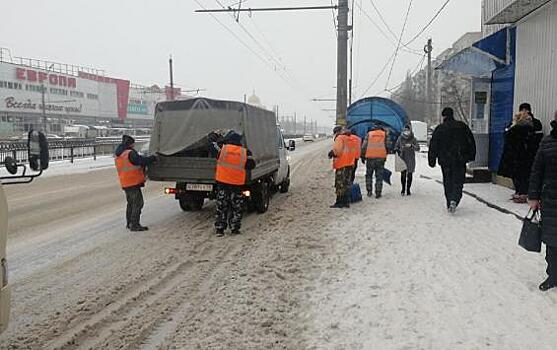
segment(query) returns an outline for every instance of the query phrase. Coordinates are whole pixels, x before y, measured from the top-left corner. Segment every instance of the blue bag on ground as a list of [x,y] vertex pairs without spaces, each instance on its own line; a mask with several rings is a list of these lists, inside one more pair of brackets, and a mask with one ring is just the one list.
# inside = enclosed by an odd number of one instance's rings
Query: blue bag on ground
[[353,204],[354,203],[362,201],[362,195],[360,186],[358,183],[354,183],[350,188],[350,200]]
[[392,173],[389,169],[385,168],[384,167],[383,174],[383,181],[389,185],[392,185],[391,180]]

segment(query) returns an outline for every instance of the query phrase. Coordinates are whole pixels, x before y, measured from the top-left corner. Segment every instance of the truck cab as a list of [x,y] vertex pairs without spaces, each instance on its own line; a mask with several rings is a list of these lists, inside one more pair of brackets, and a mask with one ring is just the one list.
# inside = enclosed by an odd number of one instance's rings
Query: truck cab
[[[8,260],[6,254],[6,250],[8,231],[8,203],[3,188],[6,185],[14,185],[30,183],[37,177],[41,175],[43,171],[47,169],[49,160],[48,147],[47,139],[43,133],[31,131],[28,136],[28,166],[20,163],[15,159],[11,157],[6,157],[4,162],[5,168],[9,175],[2,174],[0,177],[0,334],[7,328],[10,314],[10,302],[11,294],[8,275]],[[27,169],[31,168],[31,174]]]

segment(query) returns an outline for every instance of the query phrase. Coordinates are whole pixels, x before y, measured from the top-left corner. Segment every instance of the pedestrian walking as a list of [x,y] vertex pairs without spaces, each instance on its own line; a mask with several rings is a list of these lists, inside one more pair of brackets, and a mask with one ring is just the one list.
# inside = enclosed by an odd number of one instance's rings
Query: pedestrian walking
[[355,154],[350,141],[351,132],[342,127],[338,126],[333,129],[334,137],[334,143],[333,148],[328,155],[329,159],[333,159],[333,167],[335,171],[335,179],[336,201],[330,208],[350,208],[350,203],[349,192],[353,170]]
[[388,136],[386,131],[380,126],[374,126],[368,133],[362,145],[362,162],[366,164],[366,188],[368,197],[373,197],[373,179],[375,175],[375,194],[377,199],[382,197],[384,169],[388,153],[387,148]]
[[540,142],[535,132],[533,118],[526,110],[522,110],[514,116],[512,125],[506,130],[504,139],[505,141],[503,153],[498,171],[498,175],[510,178],[514,181],[515,194],[511,198],[516,203],[526,203],[528,191],[531,170]]
[[215,227],[217,236],[222,237],[229,226],[232,234],[240,234],[245,199],[242,190],[247,180],[247,171],[254,169],[256,165],[251,152],[242,145],[242,136],[233,130],[226,135],[222,148],[218,150],[217,157],[216,175],[215,175],[217,190]]
[[403,160],[407,169],[401,172],[401,182],[402,186],[401,195],[405,195],[409,196],[412,194],[411,189],[413,178],[413,173],[415,172],[416,162],[416,158],[415,153],[419,151],[420,149],[418,142],[413,133],[410,125],[407,125],[397,140],[395,146],[395,151],[399,157]]
[[539,285],[540,291],[546,291],[557,286],[557,181],[557,111],[551,124],[551,131],[549,136],[545,137],[541,143],[534,162],[532,169],[528,194],[530,206],[533,210],[541,210],[541,219],[542,240],[546,245],[547,279]]
[[430,167],[435,168],[437,161],[442,169],[446,203],[447,208],[450,213],[454,213],[459,205],[463,195],[463,187],[465,180],[466,168],[466,164],[471,161],[475,160],[476,150],[476,144],[472,133],[469,127],[464,123],[460,121],[456,121],[454,117],[454,112],[452,108],[446,108],[442,111],[443,121],[435,130],[430,141],[429,153],[428,157]]
[[141,212],[144,205],[144,201],[141,188],[144,187],[146,180],[144,172],[146,166],[156,161],[156,156],[151,156],[145,157],[140,155],[135,149],[135,141],[133,137],[124,134],[122,139],[122,143],[118,146],[115,152],[115,164],[120,182],[121,186],[125,193],[127,202],[126,217],[126,228],[132,231],[147,231],[148,227],[140,225],[140,220]]

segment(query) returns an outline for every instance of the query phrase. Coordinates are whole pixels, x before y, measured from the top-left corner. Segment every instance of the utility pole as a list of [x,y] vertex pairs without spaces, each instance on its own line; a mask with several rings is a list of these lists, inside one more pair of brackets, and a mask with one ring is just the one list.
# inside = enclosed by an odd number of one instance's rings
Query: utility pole
[[175,97],[174,94],[174,88],[173,69],[173,62],[172,55],[170,55],[169,61],[169,65],[170,83],[170,90],[171,88],[170,95],[170,100],[173,101]]
[[307,132],[307,123],[305,114],[304,117],[304,136]]
[[427,55],[428,62],[426,75],[427,79],[426,84],[426,100],[427,104],[426,105],[427,119],[429,120],[433,119],[431,114],[432,114],[432,84],[433,73],[432,70],[432,53],[433,49],[431,37],[427,42],[426,46],[424,47],[424,51]]
[[294,128],[293,132],[295,136],[297,132],[297,115],[295,111],[294,116]]
[[337,95],[336,118],[336,125],[346,126],[346,114],[348,102],[347,89],[348,72],[347,68],[348,58],[348,30],[349,32],[348,19],[349,11],[348,0],[339,0],[338,9],[338,27],[337,50]]

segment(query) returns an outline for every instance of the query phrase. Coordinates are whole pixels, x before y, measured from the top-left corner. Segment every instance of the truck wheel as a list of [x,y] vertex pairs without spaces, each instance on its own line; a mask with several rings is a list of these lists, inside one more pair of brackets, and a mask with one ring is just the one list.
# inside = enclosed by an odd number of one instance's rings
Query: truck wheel
[[280,193],[287,193],[289,191],[290,181],[290,175],[289,173],[287,177],[280,185]]
[[262,182],[257,185],[256,189],[254,192],[252,200],[253,201],[253,205],[256,211],[261,214],[266,213],[269,207],[270,197],[270,190],[268,182]]
[[188,212],[193,211],[199,211],[202,209],[204,202],[204,196],[193,194],[185,194],[179,198],[179,202],[180,208],[184,211]]

